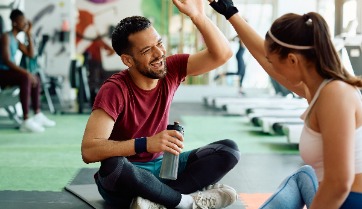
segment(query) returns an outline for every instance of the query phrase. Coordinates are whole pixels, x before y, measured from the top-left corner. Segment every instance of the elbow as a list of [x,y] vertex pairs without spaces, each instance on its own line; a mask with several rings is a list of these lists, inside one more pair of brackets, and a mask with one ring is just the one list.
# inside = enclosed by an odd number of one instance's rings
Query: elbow
[[331,180],[329,184],[332,186],[334,192],[339,195],[344,194],[348,194],[351,190],[354,179],[354,176],[349,176],[351,177],[347,177],[338,179]]
[[352,185],[352,184],[345,182],[339,182],[341,183],[336,183],[334,187],[335,189],[336,198],[342,194],[348,195],[348,193],[350,193]]
[[6,66],[11,67],[11,65],[14,63],[8,59],[4,59],[3,61]]
[[229,49],[225,51],[224,52],[222,57],[224,62],[226,63],[233,55],[233,50],[232,52],[231,48],[227,48]]
[[92,158],[92,156],[88,150],[82,146],[81,150],[81,154],[83,162],[87,164],[95,162]]
[[82,150],[82,154],[81,152],[82,156],[82,158],[83,162],[87,164],[91,163],[91,161],[85,152]]
[[218,54],[218,56],[214,59],[218,61],[219,65],[222,65],[226,63],[233,55],[233,53],[231,49],[229,48],[228,48],[225,50],[220,51],[223,53]]

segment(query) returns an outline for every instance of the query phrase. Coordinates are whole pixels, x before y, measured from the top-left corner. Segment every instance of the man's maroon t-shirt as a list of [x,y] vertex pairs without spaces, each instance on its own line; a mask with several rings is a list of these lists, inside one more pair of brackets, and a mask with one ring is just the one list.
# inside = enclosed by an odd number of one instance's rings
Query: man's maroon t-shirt
[[[101,108],[114,119],[115,123],[111,135],[109,139],[122,141],[135,138],[152,136],[166,129],[168,122],[170,106],[176,90],[185,78],[188,58],[189,54],[178,54],[166,58],[167,73],[165,77],[159,80],[157,86],[151,90],[143,90],[136,86],[131,79],[127,69],[113,75],[105,81],[97,94],[93,107],[93,110]],[[163,153],[146,153],[146,152],[127,157],[130,161],[139,162],[146,162],[155,159]]]

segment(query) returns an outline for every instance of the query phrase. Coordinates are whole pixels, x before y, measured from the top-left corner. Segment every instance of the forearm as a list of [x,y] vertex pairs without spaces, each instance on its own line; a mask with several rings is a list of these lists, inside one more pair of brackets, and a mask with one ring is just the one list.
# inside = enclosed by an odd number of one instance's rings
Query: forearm
[[34,51],[34,46],[32,38],[31,33],[27,33],[27,35],[26,33],[28,42],[27,48],[27,52],[28,52],[27,56],[32,57],[34,57],[35,56]]
[[135,154],[134,143],[135,140],[133,139],[122,141],[117,141],[105,139],[95,138],[91,139],[83,140],[81,149],[83,161],[86,163],[91,163],[98,162],[111,157],[120,156],[130,156]]
[[10,70],[18,71],[18,72],[26,74],[29,72],[27,70],[17,65],[10,60],[6,60],[5,59],[4,64],[9,67]]

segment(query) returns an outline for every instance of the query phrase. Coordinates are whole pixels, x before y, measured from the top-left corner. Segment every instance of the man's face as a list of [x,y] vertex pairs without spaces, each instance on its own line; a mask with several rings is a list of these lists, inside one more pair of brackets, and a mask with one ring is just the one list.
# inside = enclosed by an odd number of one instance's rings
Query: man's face
[[148,78],[157,79],[163,78],[166,74],[167,70],[165,63],[165,55],[166,53],[161,37],[153,27],[149,27],[149,28],[131,35],[129,37],[132,47],[132,55],[131,55],[135,65],[135,69],[139,71],[143,75]]

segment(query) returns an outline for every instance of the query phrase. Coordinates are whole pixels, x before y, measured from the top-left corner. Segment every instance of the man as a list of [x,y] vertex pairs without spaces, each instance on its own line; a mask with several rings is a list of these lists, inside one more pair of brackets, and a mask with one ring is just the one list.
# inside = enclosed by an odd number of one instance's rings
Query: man
[[[165,57],[166,52],[161,38],[148,19],[138,16],[128,17],[122,20],[116,27],[112,35],[112,46],[128,69],[115,74],[104,83],[96,97],[92,112],[86,126],[82,143],[82,156],[85,163],[101,162],[100,168],[95,177],[99,192],[107,203],[123,208],[181,208],[185,209],[198,208],[223,208],[235,202],[237,198],[237,192],[229,186],[216,184],[222,177],[236,165],[240,157],[237,145],[231,140],[221,140],[194,150],[182,152],[184,137],[175,130],[166,130],[171,102],[177,88],[187,75],[192,76],[205,73],[223,64],[233,55],[227,40],[212,22],[205,16],[203,0],[172,0],[181,12],[189,16],[203,36],[207,48],[193,55],[181,54]],[[158,178],[162,161],[163,152],[169,152],[179,156],[179,173],[177,180],[167,180]]]
[[[15,56],[18,49],[26,56],[33,57],[34,53],[33,44],[31,35],[32,23],[26,19],[22,11],[15,9],[11,12],[10,17],[12,24],[12,30],[3,34],[0,39],[0,86],[3,88],[7,86],[19,86],[20,90],[20,101],[22,105],[23,115],[24,122],[21,125],[20,130],[24,132],[43,132],[45,127],[55,126],[55,122],[48,119],[40,110],[40,83],[38,77],[32,74],[28,71],[15,63]],[[21,32],[24,32],[29,45],[22,44],[17,38],[17,35]],[[30,100],[34,113],[34,117],[29,117],[29,104]]]

